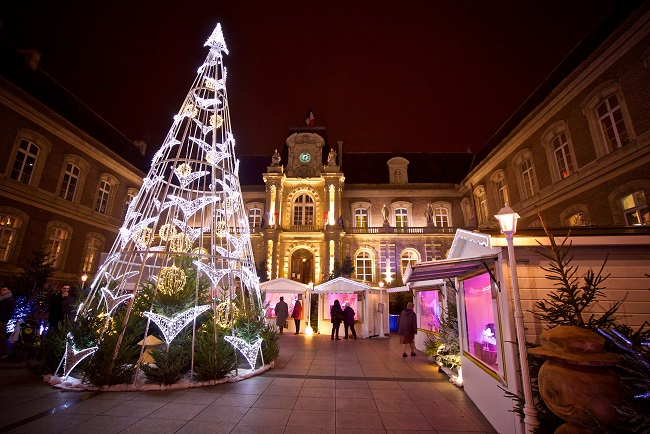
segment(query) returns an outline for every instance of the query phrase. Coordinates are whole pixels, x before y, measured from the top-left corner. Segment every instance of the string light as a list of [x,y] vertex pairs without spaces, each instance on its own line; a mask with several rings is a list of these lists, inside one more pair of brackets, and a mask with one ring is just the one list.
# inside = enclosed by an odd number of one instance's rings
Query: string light
[[191,322],[202,313],[210,309],[210,305],[203,305],[190,308],[170,318],[169,317],[151,312],[143,312],[143,315],[155,323],[163,334],[163,335],[168,346],[178,334]]
[[237,318],[239,314],[239,309],[229,300],[217,304],[215,311],[215,319],[218,324],[223,327],[230,327],[232,324],[235,318]]
[[70,373],[81,361],[95,352],[99,348],[96,346],[77,351],[74,344],[72,334],[68,333],[66,337],[66,347],[64,357],[64,377],[67,378]]
[[169,223],[166,223],[160,227],[158,234],[163,241],[167,241],[177,234],[177,230],[175,226]]
[[172,236],[169,241],[169,247],[172,252],[183,253],[191,252],[193,241],[190,236],[183,233],[179,233]]
[[251,369],[255,369],[257,359],[263,340],[262,338],[258,338],[253,344],[249,344],[241,338],[233,336],[225,336],[224,339],[228,341],[235,348],[244,356],[251,367]]
[[107,288],[103,287],[101,290],[106,306],[106,314],[111,315],[113,311],[118,305],[127,300],[133,297],[133,294],[126,294],[119,296],[114,296],[112,292]]

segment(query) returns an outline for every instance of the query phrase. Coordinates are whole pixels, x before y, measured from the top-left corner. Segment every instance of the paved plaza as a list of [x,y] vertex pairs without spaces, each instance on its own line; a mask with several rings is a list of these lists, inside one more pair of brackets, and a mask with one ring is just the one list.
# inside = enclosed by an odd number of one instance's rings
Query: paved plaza
[[389,339],[365,339],[333,341],[326,335],[312,336],[286,334],[280,337],[281,351],[274,368],[259,376],[236,383],[227,383],[211,387],[158,392],[70,392],[51,388],[39,378],[29,374],[23,365],[0,360],[0,433],[73,433],[88,434],[131,433],[143,434],[188,433],[387,433],[410,432],[447,433],[496,432],[462,390],[448,382],[447,377],[430,364],[420,351],[417,356],[404,358],[396,334]]

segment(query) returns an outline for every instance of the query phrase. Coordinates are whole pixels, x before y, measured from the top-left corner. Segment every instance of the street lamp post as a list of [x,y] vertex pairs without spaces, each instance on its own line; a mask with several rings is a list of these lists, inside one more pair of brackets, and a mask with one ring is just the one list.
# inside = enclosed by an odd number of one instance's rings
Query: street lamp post
[[81,277],[82,285],[82,289],[81,287],[82,293],[83,293],[86,281],[87,281],[88,277],[88,276],[85,272]]
[[306,312],[307,324],[305,328],[305,335],[310,336],[312,336],[314,332],[313,333],[313,328],[311,326],[310,316],[311,310],[311,293],[313,289],[314,285],[314,283],[313,282],[309,282],[309,288],[305,302],[305,308]]
[[384,290],[384,282],[380,280],[379,284],[380,290],[380,302],[383,306],[383,310],[381,312],[377,312],[380,314],[380,323],[379,338],[386,338],[384,331],[384,314],[386,313],[383,311],[387,309],[387,305],[383,305],[383,299],[382,294]]
[[509,265],[513,291],[514,313],[517,341],[525,402],[523,411],[524,413],[524,423],[526,432],[532,432],[539,427],[539,422],[537,418],[537,411],[533,399],[527,355],[526,342],[524,324],[524,317],[521,305],[516,266],[516,260],[514,250],[513,236],[516,232],[517,220],[521,217],[507,205],[495,216],[498,220],[501,228],[501,232],[505,235],[508,249]]

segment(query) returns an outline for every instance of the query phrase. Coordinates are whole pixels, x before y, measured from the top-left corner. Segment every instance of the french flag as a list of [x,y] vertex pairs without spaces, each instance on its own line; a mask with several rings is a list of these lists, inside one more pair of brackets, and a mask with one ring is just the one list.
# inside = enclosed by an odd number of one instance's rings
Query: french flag
[[306,124],[310,127],[314,127],[315,125],[315,120],[311,107],[309,107],[307,114],[307,116],[305,120]]

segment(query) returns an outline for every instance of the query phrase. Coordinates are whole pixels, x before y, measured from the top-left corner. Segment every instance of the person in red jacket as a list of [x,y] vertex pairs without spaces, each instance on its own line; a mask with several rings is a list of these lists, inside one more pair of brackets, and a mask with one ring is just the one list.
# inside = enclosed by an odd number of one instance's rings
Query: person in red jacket
[[296,333],[295,331],[295,335],[298,335],[300,332],[300,324],[302,317],[302,306],[299,300],[296,300],[293,311],[292,316],[293,320],[294,318]]
[[410,343],[411,352],[411,356],[416,356],[414,342],[414,336],[417,332],[417,323],[416,314],[413,309],[413,303],[409,302],[406,309],[402,311],[398,319],[398,334],[400,337],[400,342],[403,346],[403,357],[407,357],[406,350],[406,345]]

